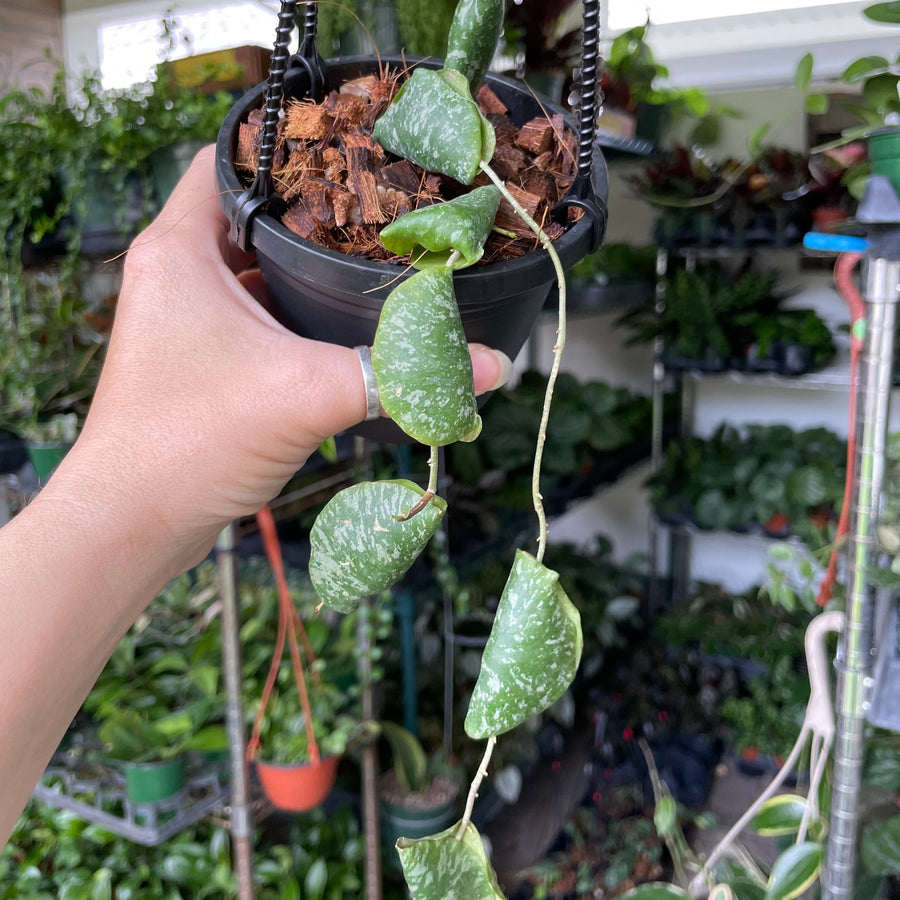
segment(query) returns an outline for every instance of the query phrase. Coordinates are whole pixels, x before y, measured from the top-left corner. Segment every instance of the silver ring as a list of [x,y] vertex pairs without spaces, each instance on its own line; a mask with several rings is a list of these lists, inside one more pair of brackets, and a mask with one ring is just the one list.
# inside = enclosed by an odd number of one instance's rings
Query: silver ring
[[363,345],[354,348],[360,360],[366,396],[366,421],[374,420],[381,417],[381,405],[377,383],[371,355],[371,350],[369,346]]

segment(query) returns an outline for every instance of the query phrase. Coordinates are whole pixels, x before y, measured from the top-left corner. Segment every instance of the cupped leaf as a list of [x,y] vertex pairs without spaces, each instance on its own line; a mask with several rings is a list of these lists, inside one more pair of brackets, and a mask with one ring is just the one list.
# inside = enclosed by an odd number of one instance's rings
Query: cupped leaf
[[459,822],[434,836],[418,839],[399,838],[396,845],[409,891],[412,900],[503,900],[504,896],[486,854],[483,842],[476,828],[470,822],[458,840],[456,836]]
[[491,230],[501,199],[500,191],[493,185],[486,185],[454,199],[409,212],[383,228],[380,234],[381,241],[388,250],[400,256],[410,255],[412,265],[418,269],[438,267],[462,268],[472,265],[482,257],[486,240]]
[[806,798],[796,794],[786,794],[773,797],[764,803],[754,817],[751,826],[757,833],[766,836],[776,836],[796,834],[799,830],[806,807]]
[[480,673],[473,692],[464,725],[466,733],[475,740],[506,732],[547,708],[563,694],[573,679],[580,660],[583,642],[579,613],[558,583],[558,574],[546,567],[531,555],[519,550],[499,604],[490,636],[484,651]]
[[409,519],[403,519],[422,499],[424,491],[414,483],[404,480],[357,483],[334,496],[320,512],[310,532],[311,548],[309,574],[319,598],[327,605],[341,612],[353,612],[361,598],[384,590],[398,581],[419,555],[438,527],[446,508],[446,501],[436,496]]
[[428,446],[441,446],[460,440],[472,440],[480,432],[481,422],[475,397],[471,360],[453,289],[452,272],[448,268],[418,272],[391,291],[382,309],[372,348],[372,360],[382,404],[385,410],[408,435]]
[[765,893],[766,900],[789,900],[800,895],[812,885],[818,876],[823,858],[823,849],[819,844],[812,842],[803,842],[791,846],[777,858],[771,870]]
[[464,184],[471,184],[478,173],[481,161],[489,162],[494,153],[496,138],[493,128],[480,111],[472,97],[465,76],[453,70],[431,70],[420,68],[415,70],[389,107],[376,122],[372,134],[374,139],[390,152],[414,162],[429,171],[445,174]]
[[500,38],[504,16],[504,0],[460,0],[456,7],[449,31],[445,64],[448,69],[456,70],[465,76],[473,93],[477,90],[489,68]]

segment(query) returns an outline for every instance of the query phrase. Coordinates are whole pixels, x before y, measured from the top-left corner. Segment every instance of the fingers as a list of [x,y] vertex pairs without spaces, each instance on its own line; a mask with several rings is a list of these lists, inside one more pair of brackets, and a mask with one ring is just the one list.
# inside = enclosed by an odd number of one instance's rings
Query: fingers
[[476,395],[496,390],[508,381],[512,374],[512,363],[508,356],[501,351],[490,348],[482,344],[471,343],[469,347],[473,370],[473,376]]

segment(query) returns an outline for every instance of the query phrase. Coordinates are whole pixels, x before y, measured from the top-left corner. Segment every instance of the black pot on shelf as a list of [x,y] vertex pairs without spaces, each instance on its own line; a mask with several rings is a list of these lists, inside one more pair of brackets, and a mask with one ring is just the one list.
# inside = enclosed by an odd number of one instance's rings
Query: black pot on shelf
[[[324,248],[293,233],[264,210],[252,218],[249,235],[270,295],[273,315],[289,329],[306,337],[350,347],[372,343],[384,299],[399,280],[411,274],[389,264],[352,257]],[[548,252],[540,249],[513,260],[476,266],[454,274],[455,290],[467,339],[500,349],[513,359],[518,354],[557,279]],[[227,116],[216,142],[216,175],[220,201],[227,216],[234,222],[243,189],[233,166],[240,124],[263,103],[267,85],[260,84],[242,97]],[[510,119],[519,126],[537,116],[564,113],[561,107],[545,102],[542,107],[522,83],[489,74],[485,81],[509,109]],[[585,215],[553,243],[566,270],[592,250],[594,222],[592,215]],[[326,64],[325,91],[336,89],[345,81],[378,72],[379,62],[371,56],[329,60]],[[594,147],[592,177],[594,194],[605,202],[608,192],[607,169],[599,149]],[[308,92],[310,79],[306,69],[290,69],[285,82],[285,97],[302,97]],[[383,440],[403,440],[397,428],[382,421],[360,425],[357,432]],[[410,66],[410,59],[381,59],[381,66]],[[427,60],[414,63],[438,69],[441,61]]]

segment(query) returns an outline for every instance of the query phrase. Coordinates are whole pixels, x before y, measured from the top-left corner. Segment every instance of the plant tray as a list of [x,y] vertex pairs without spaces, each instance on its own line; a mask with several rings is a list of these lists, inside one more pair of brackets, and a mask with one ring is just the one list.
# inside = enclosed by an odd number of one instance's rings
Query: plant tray
[[188,826],[227,804],[229,797],[227,774],[221,768],[207,764],[189,766],[185,788],[172,798],[152,803],[132,803],[126,796],[124,773],[116,767],[96,763],[74,762],[59,754],[51,762],[33,793],[34,797],[56,808],[68,810],[85,821],[99,825],[138,844],[153,846],[161,843]]

